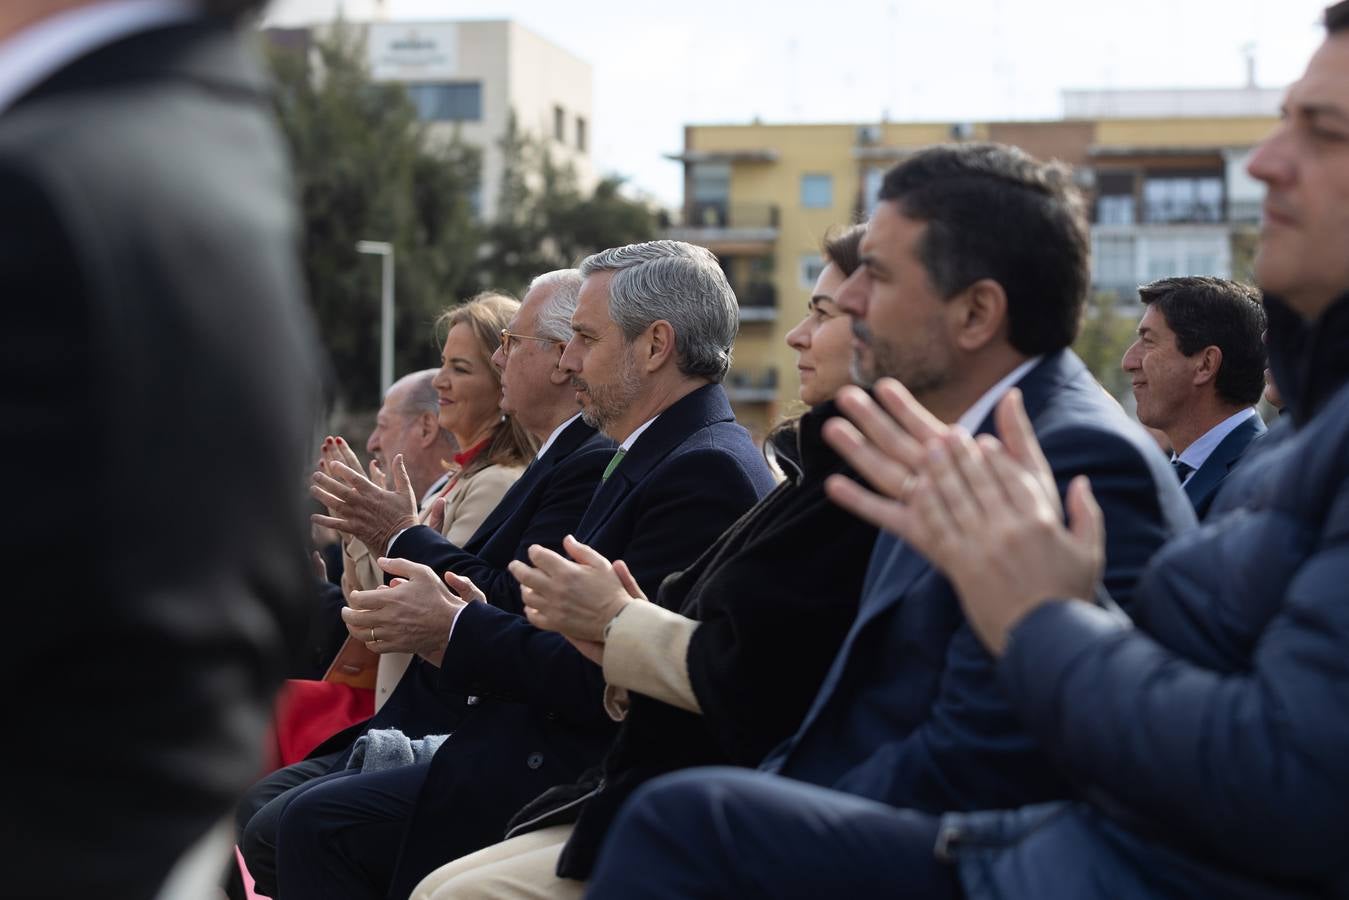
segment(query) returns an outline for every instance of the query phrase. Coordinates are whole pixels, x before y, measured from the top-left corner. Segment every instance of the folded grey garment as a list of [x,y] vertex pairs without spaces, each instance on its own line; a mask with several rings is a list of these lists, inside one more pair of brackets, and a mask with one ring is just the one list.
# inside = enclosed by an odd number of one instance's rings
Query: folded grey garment
[[416,740],[410,739],[397,729],[370,730],[355,741],[346,769],[359,768],[363,773],[378,772],[430,761],[439,747],[450,735],[432,735]]

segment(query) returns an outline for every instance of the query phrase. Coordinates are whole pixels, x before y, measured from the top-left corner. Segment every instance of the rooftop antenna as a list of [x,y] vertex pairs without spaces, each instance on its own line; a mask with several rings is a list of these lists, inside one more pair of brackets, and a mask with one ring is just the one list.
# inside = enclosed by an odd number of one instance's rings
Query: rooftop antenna
[[1256,70],[1256,45],[1254,41],[1250,41],[1242,46],[1241,51],[1245,59],[1246,79],[1245,87],[1250,90],[1257,89]]
[[897,4],[891,1],[888,5],[887,12],[888,36],[889,45],[885,54],[887,68],[885,104],[882,110],[881,121],[888,122],[896,103],[895,84],[896,79],[895,62],[898,55],[898,44],[897,33],[898,11]]

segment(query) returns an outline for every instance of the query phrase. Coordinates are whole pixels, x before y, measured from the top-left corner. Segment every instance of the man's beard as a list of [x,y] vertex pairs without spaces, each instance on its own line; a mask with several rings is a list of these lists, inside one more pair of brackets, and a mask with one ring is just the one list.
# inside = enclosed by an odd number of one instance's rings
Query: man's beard
[[571,381],[574,388],[584,391],[589,396],[590,404],[582,407],[582,419],[590,426],[611,437],[608,429],[627,412],[641,388],[641,380],[636,370],[635,357],[630,348],[625,354],[615,380],[605,385],[593,385],[576,376],[572,376]]
[[850,375],[854,383],[868,390],[882,377],[890,377],[900,381],[911,394],[921,402],[925,396],[946,385],[951,379],[951,362],[949,354],[941,352],[945,347],[933,333],[932,340],[911,340],[906,347],[901,348],[883,340],[878,340],[864,322],[854,318],[851,327],[853,335],[862,346],[854,348],[850,368]]

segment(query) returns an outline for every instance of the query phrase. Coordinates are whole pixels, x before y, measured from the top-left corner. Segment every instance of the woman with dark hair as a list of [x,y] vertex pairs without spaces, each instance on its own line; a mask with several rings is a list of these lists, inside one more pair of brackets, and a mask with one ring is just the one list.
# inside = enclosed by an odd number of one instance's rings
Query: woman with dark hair
[[[621,562],[612,566],[572,540],[572,555],[593,560],[586,589],[543,612],[542,570],[511,564],[524,587],[532,622],[591,648],[607,679],[606,709],[623,724],[604,762],[577,783],[551,789],[518,814],[508,840],[445,866],[425,878],[412,895],[416,899],[477,896],[509,882],[512,897],[578,897],[611,818],[632,790],[659,774],[711,762],[752,767],[799,725],[853,619],[876,530],[831,504],[823,494],[823,479],[846,468],[820,438],[819,427],[833,412],[832,395],[847,382],[851,351],[848,319],[836,308],[835,294],[857,265],[861,225],[825,242],[828,261],[813,290],[805,319],[787,336],[798,355],[802,398],[815,407],[793,422],[787,479],[722,536],[688,570],[666,579],[654,603],[644,602]],[[827,559],[831,575],[825,582],[800,577],[802,563]],[[599,628],[584,623],[601,607],[604,619]],[[614,604],[624,612],[614,619]]]
[[[830,401],[841,386],[850,382],[851,342],[850,320],[839,308],[835,300],[838,290],[860,264],[860,241],[865,229],[864,224],[828,233],[820,248],[825,264],[818,277],[808,304],[806,317],[787,334],[786,341],[798,353],[797,368],[800,380],[799,399],[810,407]],[[796,454],[799,415],[785,419],[771,431],[765,441],[764,450],[770,464],[781,473],[785,467],[799,468]]]

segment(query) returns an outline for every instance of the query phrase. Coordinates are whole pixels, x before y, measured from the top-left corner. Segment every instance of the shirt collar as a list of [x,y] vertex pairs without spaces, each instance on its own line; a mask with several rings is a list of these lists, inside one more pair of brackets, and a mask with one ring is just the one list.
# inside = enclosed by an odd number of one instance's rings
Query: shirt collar
[[556,441],[563,431],[564,431],[581,416],[580,411],[559,425],[550,435],[547,439],[540,447],[536,454],[536,459],[541,459],[548,450]]
[[626,453],[633,445],[640,436],[646,430],[659,418],[659,414],[645,422],[633,431],[620,445],[620,449]]
[[1229,434],[1252,416],[1257,414],[1254,408],[1247,408],[1239,411],[1216,425],[1189,446],[1178,456],[1173,453],[1172,460],[1178,459],[1196,470],[1202,467],[1210,455]]
[[1005,393],[1022,379],[1043,357],[1037,356],[1029,359],[1019,365],[996,383],[958,418],[957,424],[964,428],[969,434],[975,434]]
[[0,114],[4,113],[15,101],[77,59],[128,36],[161,27],[191,20],[202,14],[195,0],[103,0],[43,19],[0,43]]

